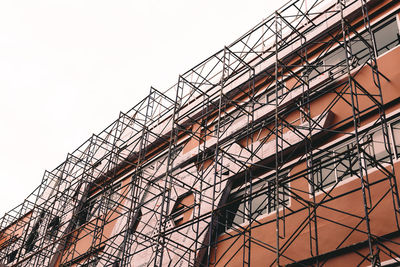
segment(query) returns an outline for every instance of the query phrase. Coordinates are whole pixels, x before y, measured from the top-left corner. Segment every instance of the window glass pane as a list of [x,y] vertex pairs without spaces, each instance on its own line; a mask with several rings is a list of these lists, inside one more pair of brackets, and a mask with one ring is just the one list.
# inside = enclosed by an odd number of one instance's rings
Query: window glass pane
[[390,22],[374,30],[374,35],[377,47],[378,52],[378,56],[379,55],[389,50],[399,44],[398,39],[397,33],[398,35],[397,23],[395,18],[393,18]]
[[275,183],[273,181],[269,181],[268,184],[268,203],[268,213],[275,211],[276,195]]
[[400,155],[400,121],[393,123],[392,126],[392,130],[393,138],[395,146],[396,154],[398,158]]
[[376,159],[377,160],[381,160],[387,158],[389,155],[385,147],[384,139],[382,130],[380,130],[372,134],[373,145],[374,151],[374,155]]
[[368,60],[369,56],[369,50],[367,44],[367,43],[371,43],[371,39],[369,34],[367,33],[369,32],[366,32],[361,35],[361,39],[360,37],[356,37],[352,39],[350,43],[351,51],[353,58],[351,58],[352,63],[351,61],[353,67],[355,67],[364,63]]
[[257,196],[252,199],[251,205],[251,216],[253,219],[267,212],[267,203],[268,203],[266,195],[267,194],[266,189],[266,187],[264,181],[263,181],[257,185],[253,186],[252,190]]
[[240,203],[236,213],[233,219],[233,226],[235,226],[235,224],[239,225],[245,222],[245,203]]
[[[268,203],[267,207],[268,213],[274,212],[276,209],[277,204],[276,201],[276,193],[275,180],[271,180],[267,182],[268,186],[268,191],[267,189],[268,195]],[[278,190],[279,202],[279,208],[281,208],[288,205],[289,199],[288,184],[283,184],[285,185],[280,185]],[[284,173],[280,178],[280,179],[285,178],[287,177],[288,173]]]
[[337,48],[324,58],[324,63],[325,61],[326,68],[329,72],[330,77],[331,77],[335,78],[340,76],[345,72],[346,68],[345,60],[346,60],[345,52],[343,48],[339,47],[340,48]]
[[265,214],[267,211],[267,200],[265,196],[265,193],[262,194],[252,199],[252,216],[251,216],[253,219],[257,217],[262,214]]
[[[254,219],[261,215],[275,211],[276,209],[275,177],[273,175],[268,178],[258,180],[252,187],[253,198],[249,197],[245,200],[244,196],[247,189],[249,194],[249,187],[244,186],[235,192],[231,193],[227,201],[227,205],[223,211],[220,219],[219,232],[221,233],[229,229],[244,223],[248,223],[250,217]],[[280,207],[289,205],[289,184],[284,184],[286,185],[279,188],[279,199]],[[286,178],[289,172],[284,172],[280,175],[280,179]],[[250,208],[250,200],[251,202],[251,211]]]
[[354,169],[354,167],[352,167],[352,163],[354,164],[355,160],[354,158],[355,156],[350,145],[345,145],[335,151],[336,157],[336,169],[338,182],[339,181],[343,180],[351,176],[352,172]]
[[325,67],[323,65],[323,61],[320,61],[316,63],[312,63],[312,69],[309,74],[309,80],[311,80],[317,77],[323,73],[324,73],[325,69]]
[[326,153],[326,154],[315,160],[313,164],[315,168],[315,172],[313,173],[314,183],[314,189],[316,192],[333,185],[336,181],[335,170],[335,160],[333,156],[333,153]]

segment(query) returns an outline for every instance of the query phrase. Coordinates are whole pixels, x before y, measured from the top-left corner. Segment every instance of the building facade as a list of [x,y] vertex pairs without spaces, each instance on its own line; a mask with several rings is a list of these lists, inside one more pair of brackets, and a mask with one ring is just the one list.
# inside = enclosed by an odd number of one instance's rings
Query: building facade
[[164,92],[151,88],[149,95],[127,112],[121,112],[118,119],[97,135],[93,135],[51,172],[45,172],[42,182],[23,203],[6,214],[0,221],[0,266],[312,266],[400,266],[400,201],[398,187],[400,168],[400,37],[399,0],[293,0],[265,19],[230,45],[225,47],[179,77],[177,84]]

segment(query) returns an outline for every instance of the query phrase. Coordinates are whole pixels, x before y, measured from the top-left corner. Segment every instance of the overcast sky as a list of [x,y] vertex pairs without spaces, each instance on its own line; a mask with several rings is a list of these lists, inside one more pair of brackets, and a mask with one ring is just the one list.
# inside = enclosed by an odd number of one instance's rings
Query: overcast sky
[[287,1],[247,0],[174,0],[162,1],[148,0],[144,1],[110,0],[1,0],[0,5],[0,148],[0,216],[17,205],[40,184],[44,171],[53,169],[65,160],[67,153],[74,150],[94,133],[98,133],[119,116],[119,111],[127,111],[148,93],[150,85],[162,91],[177,82],[178,76],[239,37]]

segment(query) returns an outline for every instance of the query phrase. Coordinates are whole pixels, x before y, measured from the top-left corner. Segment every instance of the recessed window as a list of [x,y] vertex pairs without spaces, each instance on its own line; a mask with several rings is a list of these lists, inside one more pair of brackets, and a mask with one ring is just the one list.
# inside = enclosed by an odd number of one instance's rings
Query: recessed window
[[170,216],[171,220],[175,226],[178,226],[189,220],[194,206],[194,197],[193,193],[190,191],[178,197],[172,210]]
[[86,263],[79,265],[81,267],[93,267],[97,266],[98,261],[99,263],[99,259],[100,258],[96,257],[95,258],[90,260]]
[[34,250],[35,248],[35,244],[39,236],[39,235],[38,231],[41,224],[45,215],[45,211],[42,211],[37,221],[33,227],[32,230],[28,236],[25,246],[26,252],[29,252]]
[[60,223],[60,219],[57,215],[56,217],[54,217],[48,225],[46,233],[46,238],[48,239],[52,239],[56,237],[57,236],[57,232],[59,228]]
[[375,39],[376,44],[378,53],[378,55],[380,55],[393,48],[399,44],[399,38],[396,18],[394,17],[393,17],[381,23],[376,27],[374,27],[373,32]]
[[[347,144],[338,146],[330,149],[320,155],[315,157],[313,161],[313,182],[312,187],[315,192],[320,191],[348,178],[354,176],[359,175],[360,167],[360,162],[358,156],[357,147],[354,142],[348,142]],[[389,153],[387,150],[385,143],[382,129],[379,127],[370,134],[366,134],[361,143],[360,142],[361,150],[360,156],[362,164],[368,168],[375,167],[377,162],[381,163],[388,163]],[[393,124],[392,127],[393,133],[400,130],[396,128],[397,126]],[[393,138],[396,142],[396,137]]]
[[96,207],[98,207],[98,204],[96,203],[96,199],[91,199],[93,200],[89,200],[86,202],[81,210],[78,215],[78,219],[77,223],[79,227],[89,221],[95,211]]
[[[233,190],[228,198],[226,206],[221,213],[222,213],[219,223],[219,232],[221,233],[232,228],[236,228],[245,223],[249,223],[250,218],[255,219],[261,215],[273,213],[277,208],[275,175],[270,176],[259,180],[251,185],[251,195],[250,192],[250,184],[243,185]],[[279,186],[279,208],[285,207],[289,205],[289,184],[284,181]],[[285,171],[280,174],[279,180],[281,181],[287,179],[288,173]]]
[[[384,160],[389,158],[389,153],[387,150],[382,129],[379,129],[379,130],[370,135],[366,138],[368,149],[366,150],[369,155],[372,155],[375,160],[380,161],[384,161]],[[375,165],[373,161],[369,163],[367,160],[367,166],[371,166],[374,167]]]
[[356,174],[359,169],[359,163],[357,155],[357,150],[355,145],[351,142],[332,149],[328,152],[326,152],[319,156],[314,158],[312,166],[313,166],[313,182],[312,187],[315,192],[318,192],[328,187],[332,186],[338,182],[346,179]]
[[[330,77],[334,79],[339,77],[347,71],[346,56],[345,50],[343,46],[335,46],[330,47],[313,62],[311,63],[312,67],[308,68],[310,69],[303,74],[309,74],[309,79],[311,80],[318,77],[323,73],[328,73]],[[375,25],[372,26],[372,33],[376,44],[378,56],[386,52],[400,44],[399,33],[396,17],[392,16]],[[368,44],[372,44],[371,38],[368,31],[364,31],[363,33],[351,37],[347,44],[349,52],[348,54],[350,66],[352,68],[362,65],[369,59],[370,50]]]
[[142,217],[142,212],[140,208],[139,211],[135,214],[134,215],[133,221],[131,226],[130,228],[130,232],[131,234],[135,233],[140,222]]
[[392,134],[395,148],[395,152],[398,159],[400,156],[400,121],[396,121],[398,122],[394,122],[391,126],[392,130]]
[[15,250],[11,252],[7,255],[7,263],[10,263],[14,261],[15,260],[18,253],[18,249],[16,250]]

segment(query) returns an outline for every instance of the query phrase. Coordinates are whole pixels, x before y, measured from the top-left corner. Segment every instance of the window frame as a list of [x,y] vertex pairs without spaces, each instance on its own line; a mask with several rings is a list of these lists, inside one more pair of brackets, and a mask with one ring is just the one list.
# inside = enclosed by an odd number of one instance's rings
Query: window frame
[[[317,68],[321,68],[320,66],[316,66],[322,63],[323,71],[319,74],[327,74],[334,79],[336,79],[343,75],[343,70],[340,70],[340,65],[336,66],[327,67],[327,63],[323,63],[333,55],[335,51],[340,50],[340,45],[336,43],[327,51],[326,51],[325,55],[318,58],[312,59],[310,63],[316,65],[313,69]],[[372,34],[375,40],[375,34],[380,30],[394,21],[398,21],[396,24],[397,28],[398,44],[386,51],[379,53],[382,49],[378,51],[378,46],[377,49],[378,57],[379,57],[392,50],[400,45],[400,13],[392,13],[394,14],[385,15],[381,18],[375,22],[371,24]],[[356,34],[350,34],[350,47],[352,46],[351,42],[356,38]],[[362,36],[366,34],[367,32],[364,28],[358,33]],[[351,70],[353,70],[362,65],[363,63],[353,66]],[[317,79],[319,75],[313,76],[315,77],[310,77],[309,81]],[[341,59],[337,64],[342,62],[346,59]],[[307,70],[303,68],[301,71],[304,72]],[[364,49],[357,52],[357,53],[361,53],[365,48]],[[362,58],[357,58],[357,59],[362,61]],[[332,73],[332,70],[336,71]]]
[[[311,199],[313,191],[317,196],[325,191],[329,191],[334,186],[340,186],[356,179],[357,179],[357,175],[352,175],[352,173],[346,174],[339,182],[339,178],[337,170],[337,166],[336,160],[339,158],[335,155],[331,156],[334,161],[334,165],[335,181],[332,186],[331,184],[322,187],[318,190],[315,190],[313,185],[309,183],[309,187],[310,197]],[[387,120],[389,139],[389,145],[392,152],[392,159],[400,159],[400,149],[399,150],[399,155],[396,157],[396,152],[393,129],[393,125],[397,123],[400,125],[400,113],[393,116],[395,117]],[[329,148],[329,152],[319,152],[315,158],[316,161],[323,157],[325,154],[334,153],[344,147],[349,145],[354,142],[354,140],[348,139],[339,139],[334,142],[343,142],[343,144],[337,145],[330,145],[326,148]],[[369,153],[370,156],[376,156],[375,152],[375,148],[373,139],[370,141],[366,140],[372,137],[373,135],[382,130],[382,125],[380,124],[366,134],[363,139],[363,144],[365,147],[365,149],[371,149],[368,145],[372,144],[372,153]],[[366,169],[368,173],[372,171],[377,166],[369,165],[366,161],[365,153],[361,153],[361,161],[362,167]],[[379,160],[383,160],[390,157],[389,155]],[[311,181],[312,177],[310,173],[309,178]]]
[[[399,124],[399,131],[400,129],[400,119],[398,118],[388,123],[390,128],[389,129],[391,140],[390,139],[391,143],[392,147],[391,147],[393,151],[394,157],[396,160],[400,159],[400,144],[396,145],[396,142],[394,137],[395,135],[393,129],[393,125],[398,124]],[[399,148],[399,150],[396,149],[397,145]]]
[[[170,216],[170,220],[173,224],[173,227],[176,227],[180,225],[180,224],[184,219],[184,217],[185,213],[193,209],[194,208],[195,196],[193,192],[192,191],[188,191],[178,196],[170,213],[169,218]],[[188,206],[181,203],[186,199],[186,198],[192,196],[193,196],[193,200],[194,200],[192,204]],[[193,216],[193,212],[192,211],[191,217]]]
[[[276,213],[275,204],[273,210],[270,210],[269,203],[268,202],[262,204],[263,208],[266,212],[261,214],[259,209],[261,205],[254,210],[253,204],[252,209],[253,214],[250,214],[249,206],[247,207],[249,199],[243,201],[243,197],[234,198],[229,206],[231,196],[236,194],[244,190],[247,190],[251,183],[253,183],[252,187],[256,186],[257,188],[260,184],[265,183],[274,182],[275,176],[274,172],[268,172],[268,173],[254,179],[250,182],[250,181],[235,188],[231,191],[227,200],[226,205],[223,210],[223,214],[220,220],[222,220],[224,224],[219,224],[219,233],[220,235],[233,232],[243,228],[250,223],[249,218],[259,221],[263,219]],[[232,222],[228,224],[226,219],[227,215],[228,209],[231,205],[235,206],[236,201],[238,204],[235,212],[230,212],[234,215],[237,213],[241,204],[244,204],[244,211],[247,213],[243,215],[245,221],[241,223],[234,223],[235,216],[232,217]],[[279,205],[278,211],[280,211],[291,206],[291,197],[290,190],[282,186],[283,190],[283,195],[287,198],[283,200],[287,205]],[[253,197],[253,201],[258,197],[266,194],[270,187],[271,186],[265,185],[266,186],[261,185],[262,188],[257,192],[255,197]],[[286,177],[284,179],[290,176],[290,170],[283,170],[280,174],[280,178]],[[252,217],[256,209],[258,214],[256,217]],[[290,182],[286,182],[287,187],[290,188]],[[273,201],[275,201],[276,194],[273,193]],[[275,193],[275,188],[273,188],[273,192]],[[252,189],[252,195],[254,192]]]

